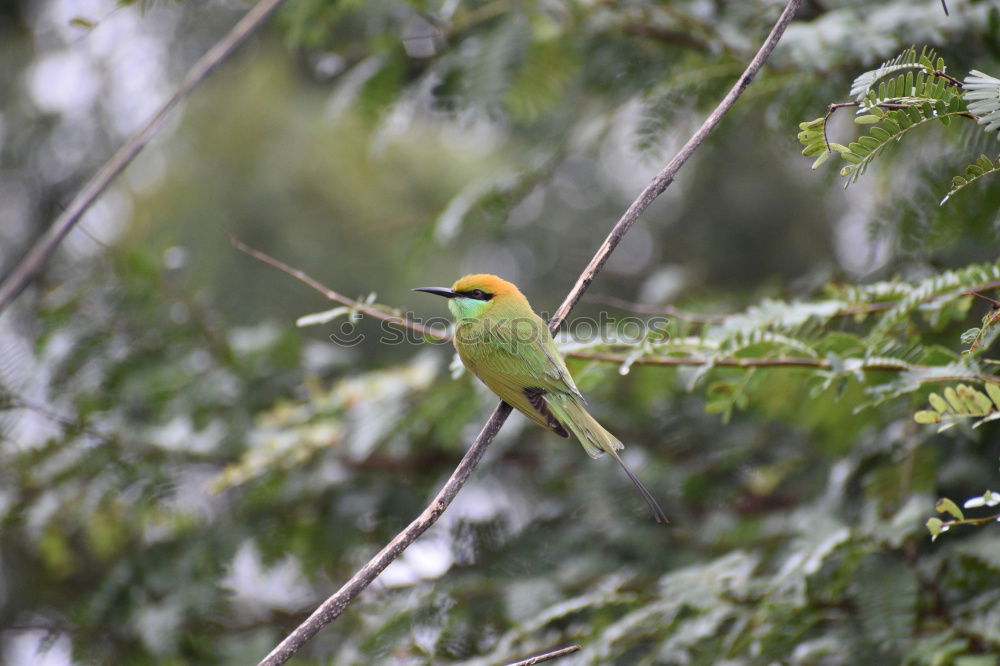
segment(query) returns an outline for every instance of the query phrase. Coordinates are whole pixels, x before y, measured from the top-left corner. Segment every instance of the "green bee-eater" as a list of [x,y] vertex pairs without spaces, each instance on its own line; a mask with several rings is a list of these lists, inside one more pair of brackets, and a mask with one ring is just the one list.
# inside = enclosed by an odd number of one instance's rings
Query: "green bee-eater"
[[449,298],[449,309],[456,318],[454,343],[463,364],[504,401],[537,423],[563,437],[574,434],[590,456],[597,457],[606,452],[612,455],[635,485],[659,522],[667,522],[665,515],[651,494],[625,464],[617,452],[624,446],[586,411],[584,399],[574,382],[545,323],[532,309],[526,298],[515,285],[494,275],[477,274],[462,277],[451,288],[431,287],[414,289]]

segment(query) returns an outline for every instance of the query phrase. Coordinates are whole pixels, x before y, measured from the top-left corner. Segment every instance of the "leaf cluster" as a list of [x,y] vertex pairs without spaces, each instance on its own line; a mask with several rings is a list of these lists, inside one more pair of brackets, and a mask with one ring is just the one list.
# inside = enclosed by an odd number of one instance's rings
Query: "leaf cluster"
[[[962,82],[947,74],[946,62],[932,50],[925,48],[918,53],[913,46],[876,68],[855,77],[850,93],[855,102],[831,104],[825,116],[800,123],[799,141],[804,145],[803,155],[817,158],[812,165],[815,170],[835,152],[847,163],[840,170],[840,174],[848,179],[846,185],[855,182],[887,147],[901,141],[913,130],[935,121],[948,128],[954,118],[967,118],[977,121],[984,132],[993,132],[1000,126],[1000,81],[973,69]],[[855,124],[869,126],[868,131],[846,145],[828,140],[828,121],[836,110],[845,107],[856,108]],[[941,203],[972,182],[995,171],[992,161],[983,156],[966,168],[964,176],[955,176],[952,180],[952,187]]]

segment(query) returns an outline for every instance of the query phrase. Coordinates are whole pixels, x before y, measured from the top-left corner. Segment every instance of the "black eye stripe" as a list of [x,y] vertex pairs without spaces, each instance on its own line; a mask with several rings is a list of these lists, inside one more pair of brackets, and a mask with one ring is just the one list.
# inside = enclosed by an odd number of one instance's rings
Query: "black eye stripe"
[[460,296],[470,298],[476,300],[487,301],[492,300],[493,294],[487,293],[479,289],[457,292]]

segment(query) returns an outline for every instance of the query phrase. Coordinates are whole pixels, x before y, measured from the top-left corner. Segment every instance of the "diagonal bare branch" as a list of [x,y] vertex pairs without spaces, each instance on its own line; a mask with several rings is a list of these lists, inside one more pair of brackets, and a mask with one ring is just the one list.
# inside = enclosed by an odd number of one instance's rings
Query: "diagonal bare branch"
[[[320,606],[260,662],[258,666],[275,666],[283,664],[324,627],[334,621],[355,598],[407,547],[437,520],[463,486],[512,410],[506,403],[500,402],[449,479],[424,511]],[[640,194],[614,226],[549,323],[552,333],[558,329],[630,227],[652,202],[669,186],[676,174],[732,107],[770,55],[801,4],[802,0],[789,0],[777,21],[755,56],[729,92],[677,154]]]
[[533,666],[537,664],[556,659],[580,651],[581,647],[578,645],[573,645],[567,647],[537,655],[527,659],[509,664],[506,666]]
[[266,20],[285,0],[262,0],[232,27],[231,31],[192,66],[176,92],[156,113],[139,132],[132,136],[101,168],[83,188],[0,284],[0,313],[12,302],[35,277],[66,235],[74,228],[86,211],[142,150],[158,131],[166,117],[219,65],[234,52],[238,45],[263,24]]
[[345,296],[327,287],[306,273],[246,244],[229,233],[231,244],[238,249],[248,255],[289,275],[324,295],[327,299],[363,313],[374,318],[403,328],[407,328],[435,340],[450,340],[450,335],[440,333],[415,321],[394,314]]

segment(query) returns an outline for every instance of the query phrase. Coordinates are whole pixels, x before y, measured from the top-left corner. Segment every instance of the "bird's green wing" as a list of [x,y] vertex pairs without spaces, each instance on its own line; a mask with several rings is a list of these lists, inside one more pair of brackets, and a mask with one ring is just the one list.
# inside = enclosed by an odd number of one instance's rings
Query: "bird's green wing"
[[571,394],[582,400],[582,396],[571,376],[544,321],[535,314],[527,317],[506,318],[494,324],[486,322],[477,330],[457,331],[456,346],[463,359],[488,385],[492,385],[491,379],[505,378],[513,389],[537,388],[546,392]]
[[463,327],[456,331],[455,345],[464,364],[501,398],[539,424],[566,438],[569,434],[549,410],[543,396],[553,394],[583,400],[543,320],[532,313],[532,317],[507,318],[499,324],[491,325],[487,322],[473,329]]

